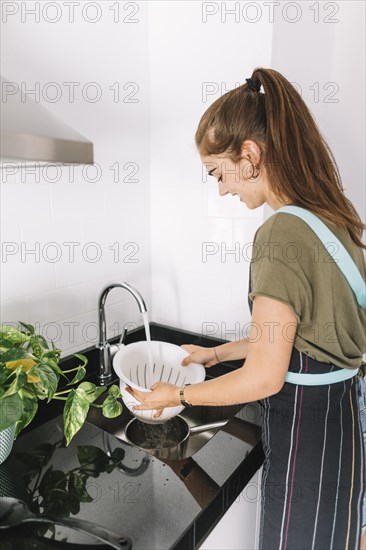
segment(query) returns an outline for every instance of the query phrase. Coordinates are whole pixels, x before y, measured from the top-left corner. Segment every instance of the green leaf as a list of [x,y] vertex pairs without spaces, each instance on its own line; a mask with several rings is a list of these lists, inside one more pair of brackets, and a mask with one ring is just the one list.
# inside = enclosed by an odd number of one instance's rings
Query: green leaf
[[66,440],[66,444],[68,445],[73,437],[83,425],[86,419],[90,404],[90,402],[85,391],[81,387],[71,390],[65,403],[63,416],[64,420],[64,433]]
[[21,417],[23,409],[23,404],[21,398],[17,393],[8,397],[6,397],[0,400],[0,431],[5,429],[17,422]]
[[90,403],[94,402],[99,396],[100,395],[106,391],[106,387],[104,386],[97,386],[90,382],[85,382],[87,381],[80,383],[79,388],[81,389],[85,392]]
[[17,393],[27,382],[27,373],[23,372],[21,368],[19,368],[14,371],[9,371],[13,374],[13,379],[10,384],[7,388],[4,388],[4,392],[1,396],[1,398],[6,398],[4,397],[10,396]]
[[94,500],[87,491],[85,481],[82,476],[75,473],[71,471],[69,478],[69,482],[68,486],[69,492],[72,495],[80,502],[91,502]]
[[34,360],[34,356],[22,348],[15,348],[15,347],[8,350],[1,354],[1,361],[4,363],[8,363],[13,361],[17,361],[23,359],[29,359]]
[[29,341],[30,337],[23,332],[12,326],[8,325],[0,325],[0,339],[5,339],[9,341],[13,344],[21,344],[25,342]]
[[30,345],[32,349],[34,355],[40,360],[44,352],[44,348],[42,343],[41,342],[39,337],[35,335],[32,335],[30,339]]
[[43,359],[48,358],[55,359],[53,360],[58,361],[60,357],[62,351],[57,348],[53,348],[53,349],[45,351],[44,351],[43,355]]
[[1,362],[0,365],[0,400],[1,398],[5,392],[5,386],[6,386],[9,379],[12,375],[12,374],[8,369],[7,370]]
[[32,374],[36,375],[40,378],[40,382],[33,384],[36,390],[38,398],[43,399],[47,397],[49,403],[57,389],[59,378],[52,368],[42,363],[32,369]]
[[23,410],[20,418],[17,422],[16,428],[15,437],[32,421],[38,409],[38,403],[36,395],[24,388],[18,392],[23,404]]
[[102,412],[105,417],[110,418],[114,418],[118,416],[122,413],[122,406],[120,402],[116,401],[116,399],[110,395],[103,402]]
[[11,341],[4,338],[0,337],[0,353],[2,354],[12,348],[14,344]]
[[35,330],[33,325],[29,324],[19,321],[19,324],[26,329],[27,332],[31,335],[35,333]]
[[42,361],[43,364],[45,364],[51,368],[55,373],[63,376],[66,378],[68,378],[64,374],[62,370],[59,366],[56,360],[49,357],[47,357],[43,356]]
[[43,346],[44,348],[48,350],[49,349],[49,345],[47,341],[43,336],[38,334],[37,336],[39,340]]
[[68,386],[71,385],[75,384],[79,382],[85,377],[86,373],[86,369],[82,366],[80,366],[77,371],[76,374],[72,380],[67,384]]
[[83,364],[79,365],[85,367],[87,365],[88,361],[88,360],[85,355],[79,354],[73,354],[74,356],[75,357],[81,360]]
[[111,396],[117,399],[117,398],[121,397],[121,394],[120,389],[117,385],[113,385],[109,387],[108,392]]

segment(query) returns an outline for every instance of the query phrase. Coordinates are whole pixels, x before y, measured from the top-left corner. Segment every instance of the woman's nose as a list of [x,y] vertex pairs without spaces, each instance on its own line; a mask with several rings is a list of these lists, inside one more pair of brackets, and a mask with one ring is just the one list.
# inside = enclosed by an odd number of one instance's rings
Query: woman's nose
[[228,191],[225,186],[223,182],[221,180],[219,183],[219,195],[222,196],[226,195],[228,192]]

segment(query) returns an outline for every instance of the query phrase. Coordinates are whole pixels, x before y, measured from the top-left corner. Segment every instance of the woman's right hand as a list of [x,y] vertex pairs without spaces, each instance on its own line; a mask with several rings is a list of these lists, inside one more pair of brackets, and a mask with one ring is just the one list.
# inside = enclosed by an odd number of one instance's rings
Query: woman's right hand
[[206,368],[216,365],[219,361],[217,359],[214,348],[208,348],[200,346],[194,345],[182,345],[181,347],[185,350],[189,352],[189,355],[182,361],[182,365],[185,366],[192,362],[202,364]]

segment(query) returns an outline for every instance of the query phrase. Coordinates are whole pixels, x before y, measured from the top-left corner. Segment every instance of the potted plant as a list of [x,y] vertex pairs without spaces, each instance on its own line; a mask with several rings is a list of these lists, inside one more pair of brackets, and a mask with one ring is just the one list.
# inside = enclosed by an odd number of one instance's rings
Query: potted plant
[[[48,404],[52,399],[64,401],[63,415],[64,419],[64,434],[67,446],[75,434],[84,424],[90,406],[101,408],[104,416],[111,418],[121,415],[122,405],[118,400],[121,396],[119,386],[113,385],[108,389],[83,380],[86,374],[87,358],[80,354],[73,354],[81,362],[77,367],[63,371],[59,365],[61,352],[51,341],[51,347],[44,337],[36,333],[32,325],[20,322],[21,330],[9,325],[0,325],[0,463],[4,461],[10,452],[13,440],[33,419],[37,411],[39,400],[45,400]],[[106,396],[102,404],[95,404],[96,399],[107,390]]]

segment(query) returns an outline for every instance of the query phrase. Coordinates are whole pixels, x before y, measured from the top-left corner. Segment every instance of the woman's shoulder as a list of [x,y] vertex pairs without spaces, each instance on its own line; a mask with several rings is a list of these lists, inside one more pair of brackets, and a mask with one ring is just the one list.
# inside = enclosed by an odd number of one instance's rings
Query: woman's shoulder
[[[268,242],[273,240],[282,242],[283,241],[304,240],[304,233],[305,225],[310,232],[311,230],[308,225],[301,219],[299,217],[282,212],[274,212],[258,229],[255,234],[255,242]],[[306,236],[307,230],[305,233],[305,238]]]
[[[322,242],[309,224],[297,216],[282,212],[274,212],[258,229],[254,238],[254,243],[260,245],[267,245],[265,243],[278,244],[286,247],[288,244],[293,243],[300,247],[303,253],[307,252],[311,259],[314,254],[314,250],[317,250]],[[336,238],[328,242],[326,247],[321,247],[324,262],[328,258],[334,247],[338,250],[337,239],[346,249],[358,267],[362,274],[366,274],[366,264],[362,249],[355,244],[346,228],[331,222],[323,216],[316,214],[317,217],[323,222]]]

